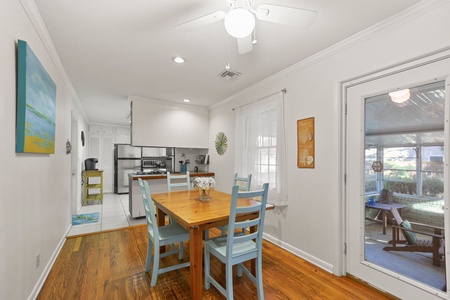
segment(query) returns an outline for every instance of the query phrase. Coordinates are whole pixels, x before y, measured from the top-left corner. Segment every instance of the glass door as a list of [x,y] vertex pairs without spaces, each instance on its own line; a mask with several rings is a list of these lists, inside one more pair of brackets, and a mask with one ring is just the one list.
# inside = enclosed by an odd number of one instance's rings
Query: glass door
[[445,231],[448,202],[446,177],[448,173],[447,155],[448,131],[448,85],[446,81],[450,68],[450,60],[446,59],[373,80],[347,88],[347,124],[346,163],[347,179],[346,190],[347,272],[379,288],[402,298],[437,295],[444,296],[446,292]]

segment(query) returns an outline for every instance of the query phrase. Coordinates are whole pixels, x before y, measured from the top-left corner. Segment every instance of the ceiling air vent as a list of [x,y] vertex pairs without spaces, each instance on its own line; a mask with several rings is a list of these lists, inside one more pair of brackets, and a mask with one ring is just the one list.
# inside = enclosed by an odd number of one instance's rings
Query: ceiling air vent
[[224,79],[229,80],[234,79],[242,74],[239,72],[234,71],[230,70],[225,70],[218,75]]

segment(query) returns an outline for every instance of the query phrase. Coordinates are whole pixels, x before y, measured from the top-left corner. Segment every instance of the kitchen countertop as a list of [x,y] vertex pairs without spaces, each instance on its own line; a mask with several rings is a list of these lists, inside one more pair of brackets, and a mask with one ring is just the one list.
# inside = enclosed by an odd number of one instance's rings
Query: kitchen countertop
[[[161,179],[165,179],[167,178],[166,174],[143,174],[141,175],[132,173],[127,175],[133,179],[131,180],[138,180],[138,178],[140,178],[146,180]],[[210,172],[191,172],[190,170],[190,177],[214,177],[216,173]],[[172,173],[170,174],[180,175],[181,173],[176,172],[178,173]]]

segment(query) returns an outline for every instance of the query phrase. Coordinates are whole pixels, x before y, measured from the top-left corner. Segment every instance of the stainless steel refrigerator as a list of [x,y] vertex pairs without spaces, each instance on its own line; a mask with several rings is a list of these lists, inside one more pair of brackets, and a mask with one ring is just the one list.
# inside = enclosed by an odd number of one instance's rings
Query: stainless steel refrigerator
[[141,147],[134,147],[128,144],[115,144],[114,151],[114,166],[115,170],[114,175],[114,193],[118,194],[122,194],[129,193],[129,185],[128,174],[137,172],[141,171]]

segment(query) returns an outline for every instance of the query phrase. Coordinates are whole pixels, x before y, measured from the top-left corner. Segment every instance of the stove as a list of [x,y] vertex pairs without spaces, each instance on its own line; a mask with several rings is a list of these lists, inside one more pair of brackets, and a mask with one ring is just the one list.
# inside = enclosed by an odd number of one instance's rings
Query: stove
[[166,171],[158,170],[148,170],[150,171],[147,171],[137,172],[133,174],[140,175],[145,175],[162,174],[166,174]]

